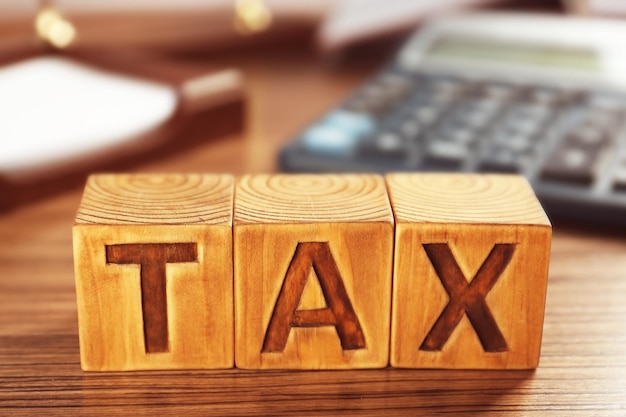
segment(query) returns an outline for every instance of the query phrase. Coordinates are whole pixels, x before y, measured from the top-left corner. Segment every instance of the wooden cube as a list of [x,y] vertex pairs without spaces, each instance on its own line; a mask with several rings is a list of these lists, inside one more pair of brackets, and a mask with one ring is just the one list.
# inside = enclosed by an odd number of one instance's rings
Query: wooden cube
[[546,293],[551,236],[551,225],[525,178],[509,175],[436,174],[390,174],[386,178],[396,222],[391,349],[390,362],[393,367],[424,368],[474,368],[515,369],[536,368],[539,360]]
[[75,270],[78,310],[81,363],[84,370],[117,370],[195,368],[226,368],[234,365],[234,335],[232,273],[232,212],[234,179],[226,175],[96,175],[89,177],[73,228]]
[[235,318],[235,362],[238,367],[251,369],[285,368],[302,369],[380,368],[388,365],[393,243],[393,217],[382,177],[375,175],[257,175],[243,177],[237,181],[234,215]]

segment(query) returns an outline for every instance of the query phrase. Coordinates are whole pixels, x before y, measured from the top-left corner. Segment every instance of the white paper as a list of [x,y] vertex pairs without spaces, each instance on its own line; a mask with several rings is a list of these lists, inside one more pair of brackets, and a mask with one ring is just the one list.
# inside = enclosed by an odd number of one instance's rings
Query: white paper
[[66,59],[55,57],[40,57],[8,66],[0,69],[0,173],[28,170],[55,163],[119,143],[156,127],[173,115],[177,104],[177,97],[173,87],[134,79],[98,70]]

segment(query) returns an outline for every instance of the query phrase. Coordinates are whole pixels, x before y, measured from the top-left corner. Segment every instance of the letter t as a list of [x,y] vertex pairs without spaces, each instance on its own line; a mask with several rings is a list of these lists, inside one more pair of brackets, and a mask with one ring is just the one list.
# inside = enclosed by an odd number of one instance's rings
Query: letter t
[[123,264],[140,264],[140,276],[145,348],[146,353],[169,352],[166,287],[166,263],[192,262],[197,260],[197,248],[196,243],[166,243],[162,244],[119,244],[106,246],[106,263]]

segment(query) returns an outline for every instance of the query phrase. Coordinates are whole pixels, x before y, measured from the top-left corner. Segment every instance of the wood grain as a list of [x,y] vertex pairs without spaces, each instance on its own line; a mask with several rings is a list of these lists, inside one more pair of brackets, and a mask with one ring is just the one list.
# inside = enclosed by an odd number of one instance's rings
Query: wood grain
[[88,177],[82,200],[75,219],[76,224],[121,224],[126,225],[149,224],[183,224],[229,225],[232,221],[232,196],[233,178],[226,175],[178,174],[156,175],[152,174],[99,174]]
[[378,176],[374,175],[335,175],[331,174],[315,175],[306,174],[292,175],[278,175],[261,174],[244,176],[238,179],[235,222],[239,224],[250,223],[278,224],[286,223],[353,222],[388,222],[393,219],[388,206],[387,193]]
[[391,193],[395,217],[413,222],[492,224],[528,224],[549,225],[550,222],[527,181],[514,175],[464,174],[460,175],[416,174],[410,175],[390,174],[385,177]]
[[374,175],[257,175],[241,177],[237,182],[234,214],[236,333],[236,366],[248,369],[290,368],[296,369],[384,368],[388,363],[388,355],[391,285],[391,263],[393,247],[393,220],[382,177]]
[[391,365],[399,367],[432,368],[469,368],[518,369],[535,368],[539,362],[550,252],[551,225],[526,180],[517,176],[449,174],[391,174],[386,177],[396,221],[391,349]]
[[86,370],[117,370],[232,367],[234,362],[232,272],[232,226],[233,178],[227,175],[133,174],[115,175],[92,175],[88,181],[73,229],[76,284],[82,368]]

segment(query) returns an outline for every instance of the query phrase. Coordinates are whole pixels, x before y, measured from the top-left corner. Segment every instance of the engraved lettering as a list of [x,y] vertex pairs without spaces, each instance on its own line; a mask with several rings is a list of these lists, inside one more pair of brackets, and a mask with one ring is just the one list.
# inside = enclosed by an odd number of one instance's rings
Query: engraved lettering
[[169,351],[166,288],[166,263],[192,262],[197,261],[197,243],[165,243],[163,244],[119,244],[106,246],[106,262],[112,264],[140,264],[140,276],[145,348],[146,353],[160,353]]
[[515,244],[495,244],[491,251],[473,278],[469,283],[460,269],[448,244],[423,244],[425,251],[450,298],[448,303],[421,345],[419,350],[432,351],[440,351],[445,344],[465,313],[477,334],[484,350],[488,352],[503,352],[508,350],[507,343],[486,303],[485,298],[509,263],[515,250]]
[[[262,349],[262,353],[273,352],[282,352],[286,345],[288,337],[292,327],[311,327],[334,326],[340,339],[341,345],[344,350],[362,349],[366,347],[364,335],[357,316],[350,301],[339,270],[331,252],[328,242],[300,242],[297,246],[294,255],[288,268],[267,329]],[[318,278],[327,307],[318,309],[297,310],[312,267]]]

